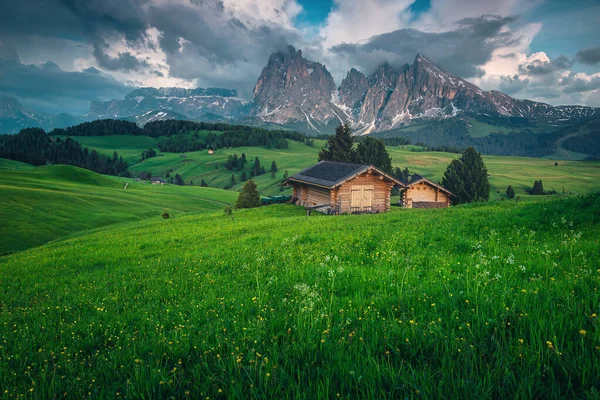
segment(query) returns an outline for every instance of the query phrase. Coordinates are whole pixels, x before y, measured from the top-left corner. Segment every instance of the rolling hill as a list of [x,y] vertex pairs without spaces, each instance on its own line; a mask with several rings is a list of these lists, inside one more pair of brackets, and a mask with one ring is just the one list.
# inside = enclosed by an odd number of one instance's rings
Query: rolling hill
[[[55,165],[32,168],[25,168],[20,165],[18,170],[14,169],[12,164],[2,160],[0,166],[9,166],[9,168],[0,168],[0,189],[2,193],[2,206],[0,210],[0,254],[6,254],[37,246],[73,233],[113,224],[150,218],[159,218],[165,208],[177,217],[185,213],[221,211],[226,204],[234,204],[237,193],[210,188],[167,186],[154,186],[147,183],[138,183],[131,179],[117,178],[97,174],[87,170],[71,166]],[[127,190],[122,189],[128,183]]]
[[[222,188],[231,183],[231,174],[235,176],[236,184],[230,189],[240,191],[244,183],[240,180],[242,171],[230,171],[224,167],[229,155],[245,153],[248,159],[252,160],[258,156],[268,173],[255,178],[261,195],[275,195],[280,193],[280,183],[286,170],[291,175],[315,163],[317,159],[319,149],[326,141],[315,140],[315,146],[311,147],[294,141],[289,141],[289,149],[270,149],[262,147],[242,147],[218,149],[213,156],[206,151],[188,152],[185,158],[176,153],[164,153],[164,156],[152,158],[130,166],[131,173],[150,172],[155,175],[180,174],[187,185],[191,181],[198,186],[203,178],[210,187]],[[600,174],[600,161],[578,161],[558,160],[558,166],[554,165],[555,160],[525,157],[483,156],[488,169],[493,191],[491,199],[505,198],[504,194],[507,186],[512,185],[522,200],[534,200],[540,198],[527,194],[534,180],[542,179],[546,189],[561,192],[584,194],[596,190],[598,186],[597,181]],[[443,152],[419,152],[420,146],[388,146],[387,150],[392,158],[393,165],[401,168],[408,167],[411,172],[420,174],[434,181],[440,181],[447,165],[460,155]],[[124,148],[119,147],[119,138],[108,136],[106,137],[77,137],[78,141],[87,146],[109,154],[116,150],[119,154],[123,152],[134,158],[147,148],[150,138],[137,137],[128,142]],[[278,168],[276,175],[272,179],[269,170],[272,161],[276,161]],[[248,162],[245,171],[248,176],[253,162]]]
[[[540,203],[499,202],[437,210],[394,210],[388,214],[305,217],[303,209],[285,204],[225,214],[190,214],[167,220],[155,218],[112,225],[0,259],[0,370],[15,374],[0,374],[4,397],[51,397],[58,392],[66,397],[122,398],[281,398],[311,399],[324,398],[501,398],[507,395],[522,398],[594,398],[600,383],[598,262],[599,196],[591,195]],[[109,179],[104,183],[115,199],[120,182]],[[140,198],[162,188],[139,189]],[[66,202],[64,212],[79,213]],[[84,177],[70,170],[66,175]]]

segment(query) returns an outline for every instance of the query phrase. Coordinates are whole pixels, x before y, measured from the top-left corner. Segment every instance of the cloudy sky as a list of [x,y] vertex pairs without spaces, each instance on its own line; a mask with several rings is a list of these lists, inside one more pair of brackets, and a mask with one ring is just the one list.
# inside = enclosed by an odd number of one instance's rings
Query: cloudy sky
[[271,53],[290,45],[300,48],[308,59],[325,63],[339,85],[349,68],[354,67],[369,75],[384,60],[395,66],[411,62],[419,51],[443,68],[487,89],[496,89],[518,98],[525,98],[554,104],[579,104],[600,107],[600,0],[234,0],[25,0],[0,2],[0,94],[16,97],[25,105],[41,111],[83,114],[89,110],[89,101],[121,98],[135,86],[219,87],[237,89],[241,97],[251,98],[254,84]]

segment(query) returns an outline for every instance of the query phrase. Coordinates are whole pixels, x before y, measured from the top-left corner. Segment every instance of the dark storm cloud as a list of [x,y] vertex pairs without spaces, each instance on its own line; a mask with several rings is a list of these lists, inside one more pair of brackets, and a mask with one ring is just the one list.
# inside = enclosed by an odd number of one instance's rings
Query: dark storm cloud
[[106,45],[94,44],[94,51],[93,53],[100,67],[113,71],[117,70],[128,71],[141,69],[149,66],[145,60],[140,60],[128,52],[119,52],[117,57],[110,57],[105,51]]
[[109,56],[106,52],[105,38],[117,35],[121,35],[131,46],[142,45],[145,40],[145,32],[147,25],[143,18],[142,6],[147,2],[144,0],[30,0],[26,1],[4,1],[0,3],[0,37],[7,38],[17,43],[22,42],[23,37],[38,35],[44,37],[62,38],[92,44],[94,48],[94,55],[101,67],[111,70],[126,70],[138,69],[144,66],[144,61],[136,58],[131,54],[126,52],[113,57]]
[[[253,85],[270,54],[290,44],[301,46],[303,40],[299,34],[280,25],[258,19],[250,24],[236,18],[227,10],[219,0],[210,0],[183,2],[161,2],[146,0],[27,0],[29,1],[0,2],[0,38],[7,38],[16,43],[26,43],[18,37],[37,35],[78,41],[92,48],[92,53],[99,67],[107,71],[140,72],[156,75],[156,65],[152,65],[150,60],[139,58],[135,50],[159,48],[165,53],[170,77],[192,80],[198,80],[199,84],[241,89],[246,95],[250,95]],[[122,40],[128,48],[119,52],[109,49],[106,45]],[[155,28],[159,33],[157,44],[148,35],[148,28]]]
[[0,58],[0,93],[19,98],[24,105],[32,107],[40,111],[52,113],[69,112],[79,114],[84,114],[89,110],[90,100],[105,100],[122,97],[131,90],[131,88],[104,75],[95,69],[89,69],[83,72],[67,72],[60,69],[56,64],[49,62],[41,66],[33,65],[25,65],[17,61]]
[[530,62],[519,65],[518,69],[521,74],[530,75],[548,75],[557,72],[566,70],[572,67],[573,62],[564,56],[560,56],[555,59],[549,62],[543,62],[539,60],[535,60]]
[[576,56],[576,60],[582,63],[590,65],[595,65],[600,64],[600,45],[599,47],[584,49],[577,52]]
[[570,74],[569,76],[563,77],[560,83],[565,86],[563,91],[566,93],[572,93],[585,92],[600,89],[600,77],[593,77],[588,80],[579,78],[574,74]]
[[346,58],[349,62],[358,66],[368,73],[378,66],[382,62],[387,61],[396,66],[406,63],[412,63],[416,54],[421,53],[435,62],[448,71],[465,78],[480,77],[481,71],[478,67],[490,60],[494,50],[500,47],[516,43],[519,39],[514,37],[502,28],[515,21],[517,17],[482,16],[478,18],[469,18],[458,21],[458,28],[452,31],[437,33],[430,33],[409,29],[403,29],[373,37],[363,44],[343,44],[334,46],[329,50],[338,55]]

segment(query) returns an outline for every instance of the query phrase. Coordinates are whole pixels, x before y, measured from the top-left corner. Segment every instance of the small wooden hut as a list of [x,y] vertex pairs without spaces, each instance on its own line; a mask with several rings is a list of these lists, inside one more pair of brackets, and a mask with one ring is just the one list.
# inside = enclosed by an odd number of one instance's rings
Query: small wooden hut
[[379,212],[390,211],[390,193],[393,186],[406,187],[403,183],[375,167],[371,165],[354,164],[326,161],[322,161],[288,178],[283,184],[293,187],[292,201],[301,206],[329,213],[342,214],[346,213]]
[[399,202],[402,207],[407,208],[444,208],[450,206],[450,197],[454,195],[448,190],[441,186],[417,174],[413,174],[407,182],[403,182],[404,186],[401,190],[401,197]]

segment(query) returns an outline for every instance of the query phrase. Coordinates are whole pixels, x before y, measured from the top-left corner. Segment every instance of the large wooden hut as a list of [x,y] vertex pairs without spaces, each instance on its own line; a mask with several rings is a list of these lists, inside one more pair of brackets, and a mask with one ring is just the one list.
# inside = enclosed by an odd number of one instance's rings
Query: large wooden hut
[[417,174],[413,174],[408,182],[403,182],[404,186],[400,189],[401,191],[400,205],[405,208],[442,208],[450,206],[450,197],[454,195],[448,190],[441,186]]
[[326,161],[322,161],[288,178],[284,183],[293,187],[292,200],[297,204],[309,208],[318,209],[325,212],[336,213],[383,212],[390,210],[390,191],[395,186],[405,188],[404,184],[386,173],[371,165],[354,164]]

